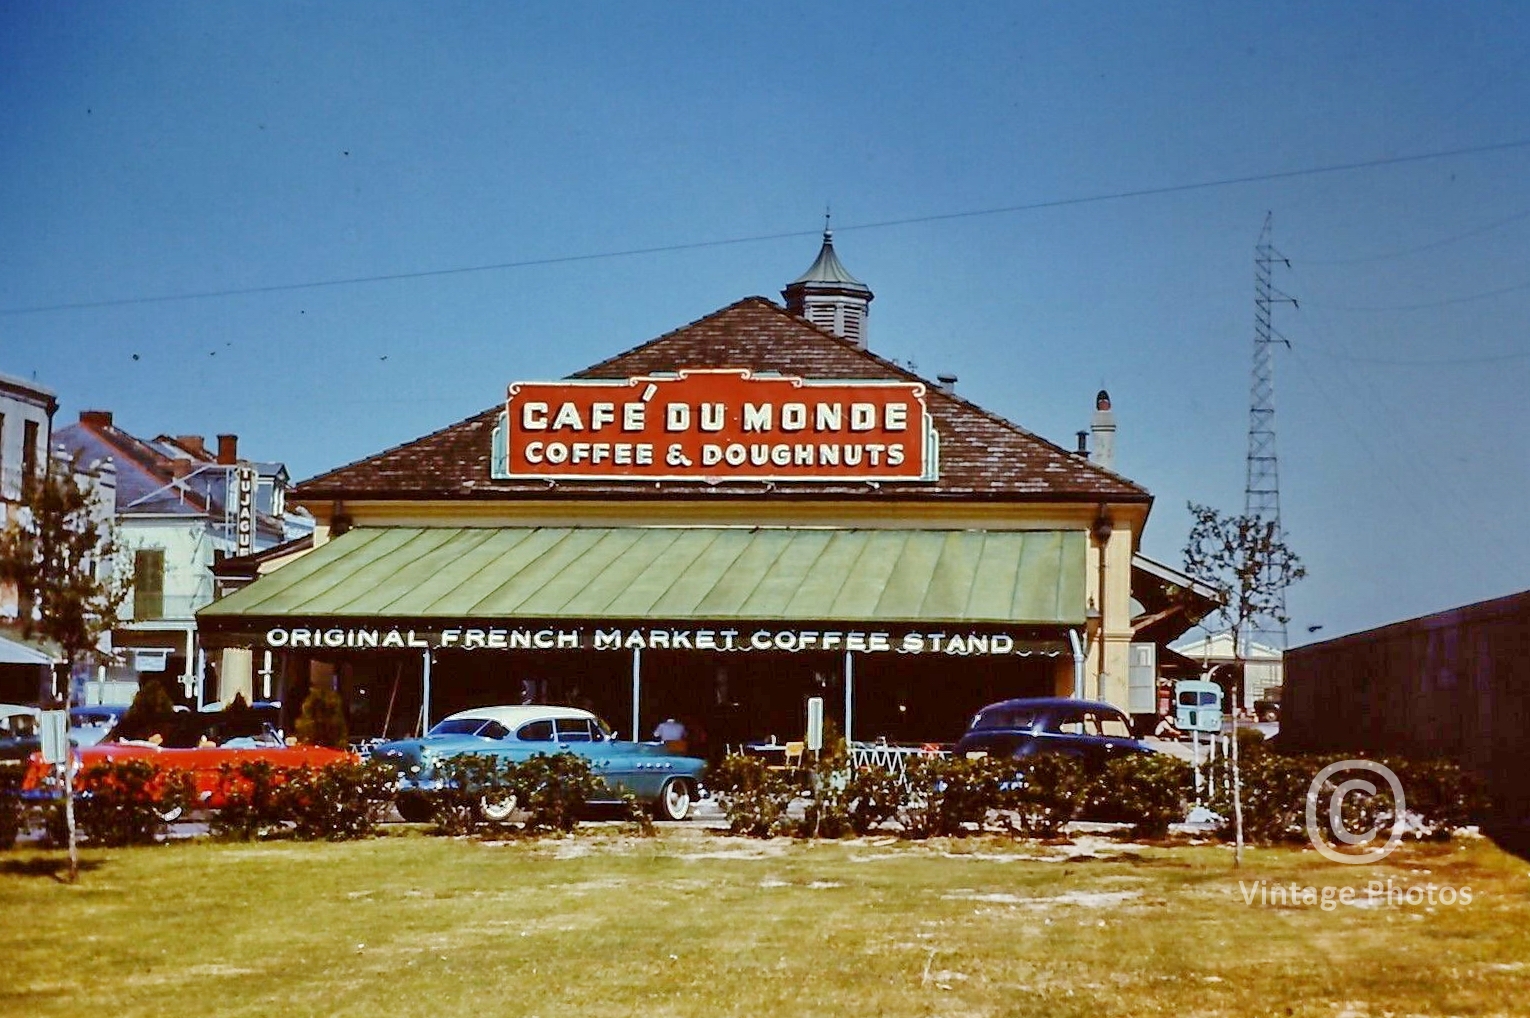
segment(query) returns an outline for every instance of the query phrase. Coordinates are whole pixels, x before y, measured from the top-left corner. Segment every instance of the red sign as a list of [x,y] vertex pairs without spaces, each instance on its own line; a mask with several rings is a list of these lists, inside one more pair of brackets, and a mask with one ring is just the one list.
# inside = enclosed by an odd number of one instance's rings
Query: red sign
[[733,369],[685,369],[676,373],[614,381],[519,382],[509,385],[502,476],[565,479],[729,481],[916,481],[937,479],[937,439],[924,401],[925,385],[916,382],[812,380]]

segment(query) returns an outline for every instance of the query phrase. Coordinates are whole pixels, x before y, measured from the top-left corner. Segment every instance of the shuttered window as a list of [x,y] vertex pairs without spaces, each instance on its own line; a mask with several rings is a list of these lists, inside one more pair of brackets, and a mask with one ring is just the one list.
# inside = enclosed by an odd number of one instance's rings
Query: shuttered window
[[133,611],[134,619],[140,621],[161,619],[164,614],[164,551],[160,549],[140,549],[135,552]]

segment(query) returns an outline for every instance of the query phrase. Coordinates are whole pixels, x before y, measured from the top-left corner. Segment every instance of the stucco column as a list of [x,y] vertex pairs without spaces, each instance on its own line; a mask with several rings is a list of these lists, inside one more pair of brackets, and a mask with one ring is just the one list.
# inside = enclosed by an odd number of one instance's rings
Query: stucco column
[[1133,532],[1125,521],[1113,521],[1102,550],[1096,536],[1091,536],[1088,552],[1088,591],[1090,603],[1100,612],[1099,620],[1091,623],[1086,669],[1085,696],[1108,702],[1126,711],[1128,705],[1128,672],[1131,640],[1131,560],[1135,542]]

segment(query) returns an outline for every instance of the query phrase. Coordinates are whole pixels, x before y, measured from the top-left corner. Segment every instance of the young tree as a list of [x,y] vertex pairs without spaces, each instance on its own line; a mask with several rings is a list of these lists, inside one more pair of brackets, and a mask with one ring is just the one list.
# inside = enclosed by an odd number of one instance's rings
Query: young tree
[[339,693],[331,686],[321,681],[311,686],[295,725],[295,732],[299,742],[342,749],[346,747],[348,735],[345,709]]
[[[21,501],[0,531],[0,579],[15,584],[23,610],[19,621],[25,634],[43,636],[61,648],[63,664],[55,669],[55,685],[62,688],[62,709],[69,710],[74,665],[97,657],[102,637],[110,631],[129,590],[127,579],[112,569],[116,545],[111,520],[99,517],[94,483],[83,481],[74,460],[51,460],[45,468],[24,479]],[[73,753],[66,753],[65,808],[69,847],[69,875],[72,883],[77,877],[78,863],[73,804]]]
[[[1306,574],[1298,558],[1288,547],[1275,521],[1252,514],[1225,516],[1211,507],[1191,502],[1188,507],[1194,521],[1184,550],[1185,574],[1219,591],[1222,603],[1216,613],[1227,623],[1232,637],[1237,690],[1242,688],[1244,640],[1254,621],[1262,618],[1285,624],[1283,591]],[[1232,765],[1234,790],[1235,864],[1242,865],[1243,832],[1237,730],[1237,703],[1233,709]]]

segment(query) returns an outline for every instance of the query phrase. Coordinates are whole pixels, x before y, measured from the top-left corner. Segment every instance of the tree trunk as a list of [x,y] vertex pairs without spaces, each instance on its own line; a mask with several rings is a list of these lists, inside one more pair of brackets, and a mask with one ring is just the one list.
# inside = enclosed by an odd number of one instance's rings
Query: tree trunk
[[1235,824],[1235,868],[1241,868],[1244,844],[1244,832],[1241,799],[1241,787],[1240,760],[1238,740],[1238,715],[1242,689],[1242,661],[1238,646],[1239,634],[1236,630],[1233,635],[1234,662],[1236,678],[1235,685],[1235,701],[1232,705],[1231,748],[1230,758],[1232,770],[1234,818]]
[[64,767],[65,805],[65,818],[67,834],[69,868],[68,879],[71,884],[77,882],[78,872],[78,843],[75,817],[73,784],[75,776],[75,760],[72,746],[67,736],[67,720],[72,704],[73,655],[67,655],[66,672],[64,676],[62,701],[66,719],[66,736],[64,741],[65,763]]

